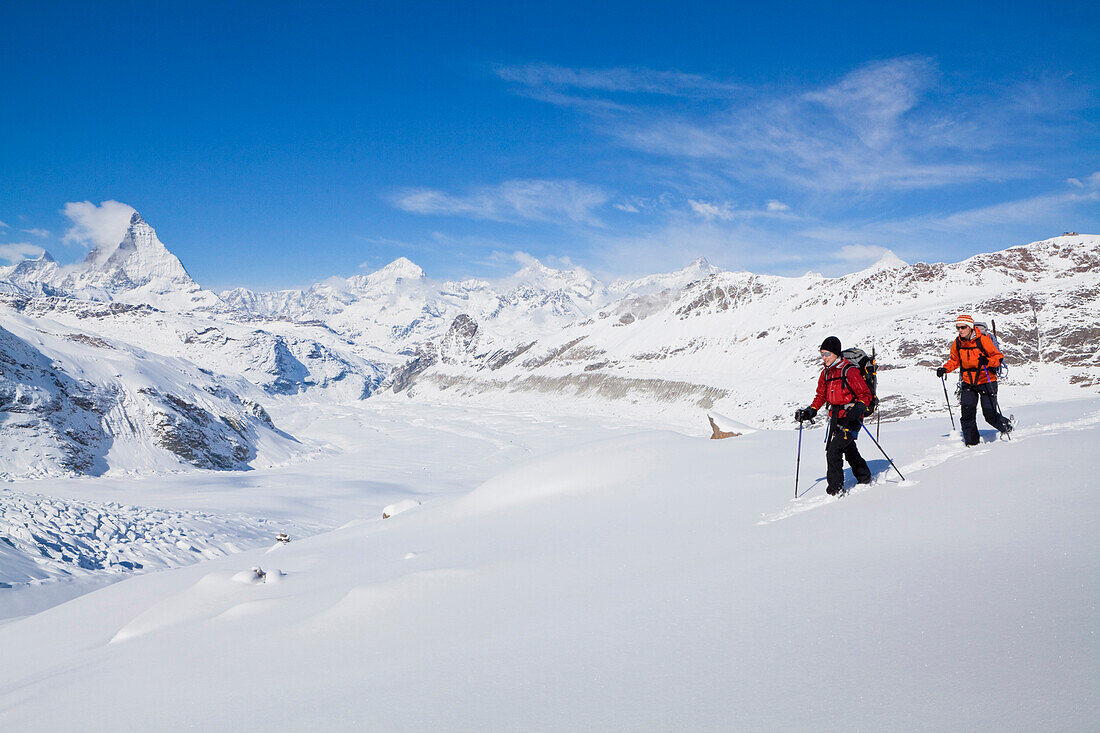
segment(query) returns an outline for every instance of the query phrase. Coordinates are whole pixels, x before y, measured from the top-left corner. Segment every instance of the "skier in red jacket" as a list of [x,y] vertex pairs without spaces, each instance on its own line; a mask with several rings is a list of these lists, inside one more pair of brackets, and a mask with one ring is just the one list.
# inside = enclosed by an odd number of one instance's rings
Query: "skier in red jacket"
[[829,434],[826,441],[827,473],[827,494],[834,495],[844,491],[843,458],[847,460],[858,483],[866,484],[871,482],[871,471],[856,447],[856,439],[872,395],[857,367],[841,356],[842,348],[838,338],[830,336],[821,344],[820,350],[824,366],[818,380],[816,395],[810,406],[795,411],[796,421],[809,420],[816,416],[819,408],[828,403],[830,417]]

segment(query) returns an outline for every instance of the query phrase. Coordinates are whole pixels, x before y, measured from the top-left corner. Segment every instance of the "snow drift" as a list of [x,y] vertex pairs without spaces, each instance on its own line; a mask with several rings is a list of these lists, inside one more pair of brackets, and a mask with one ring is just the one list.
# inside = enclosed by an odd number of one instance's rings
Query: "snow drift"
[[[0,628],[7,664],[0,671],[0,723],[13,730],[76,731],[103,723],[139,730],[286,728],[437,730],[504,729],[1087,730],[1099,714],[1100,646],[1093,632],[1098,583],[1096,460],[1086,458],[1099,435],[1100,403],[1095,399],[1022,408],[1012,442],[986,430],[982,446],[966,451],[941,419],[896,422],[881,436],[909,481],[903,482],[864,446],[877,481],[840,500],[821,496],[820,457],[803,461],[805,496],[791,500],[793,431],[760,431],[725,442],[646,431],[549,451],[498,473],[473,491],[382,520],[377,515],[320,536],[126,581]],[[255,566],[277,574],[278,582],[244,582]],[[481,432],[494,436],[493,420],[484,420]]]

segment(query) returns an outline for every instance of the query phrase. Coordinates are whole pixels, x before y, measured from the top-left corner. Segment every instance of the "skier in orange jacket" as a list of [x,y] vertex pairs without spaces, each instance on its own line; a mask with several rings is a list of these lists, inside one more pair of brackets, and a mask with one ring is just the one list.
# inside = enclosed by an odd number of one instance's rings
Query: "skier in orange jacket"
[[956,318],[957,337],[951,345],[950,358],[943,366],[936,368],[937,376],[943,377],[947,373],[960,369],[961,375],[960,403],[961,407],[961,424],[964,441],[968,446],[979,444],[980,440],[976,422],[977,405],[980,400],[984,420],[1005,435],[1013,429],[1012,422],[1000,414],[997,404],[997,369],[1001,363],[1003,356],[990,336],[977,327],[972,316],[963,314]]

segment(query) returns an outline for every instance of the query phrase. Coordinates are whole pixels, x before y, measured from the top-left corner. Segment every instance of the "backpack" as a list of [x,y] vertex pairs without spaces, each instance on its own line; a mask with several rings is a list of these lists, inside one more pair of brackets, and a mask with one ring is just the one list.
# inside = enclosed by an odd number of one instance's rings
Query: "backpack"
[[[856,348],[849,348],[842,351],[841,356],[853,366],[858,369],[872,395],[871,404],[867,406],[866,416],[870,416],[877,408],[879,401],[877,394],[877,365],[873,350],[869,357],[863,350]],[[841,372],[842,383],[848,391],[852,392],[845,377],[846,369]]]
[[[1002,354],[1002,359],[997,368],[990,370],[999,378],[1007,374],[1008,370],[1003,351],[1000,346],[999,341],[996,335],[995,321],[992,321],[993,325],[992,331],[982,322],[975,322],[974,326],[976,330],[980,330],[980,335],[987,335],[992,341],[994,345]],[[977,341],[977,345],[979,349],[988,359],[988,355],[982,347],[980,336]]]

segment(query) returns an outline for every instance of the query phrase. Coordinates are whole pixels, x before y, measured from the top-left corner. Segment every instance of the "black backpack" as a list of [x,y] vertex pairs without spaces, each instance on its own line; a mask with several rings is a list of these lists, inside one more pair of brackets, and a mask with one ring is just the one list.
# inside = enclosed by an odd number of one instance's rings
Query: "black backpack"
[[[867,407],[866,416],[870,416],[877,408],[879,401],[877,395],[877,365],[874,352],[869,357],[863,350],[856,348],[850,348],[844,350],[840,355],[858,369],[872,395],[871,403]],[[847,371],[846,367],[841,374],[842,383],[847,390],[853,393],[844,375]]]

